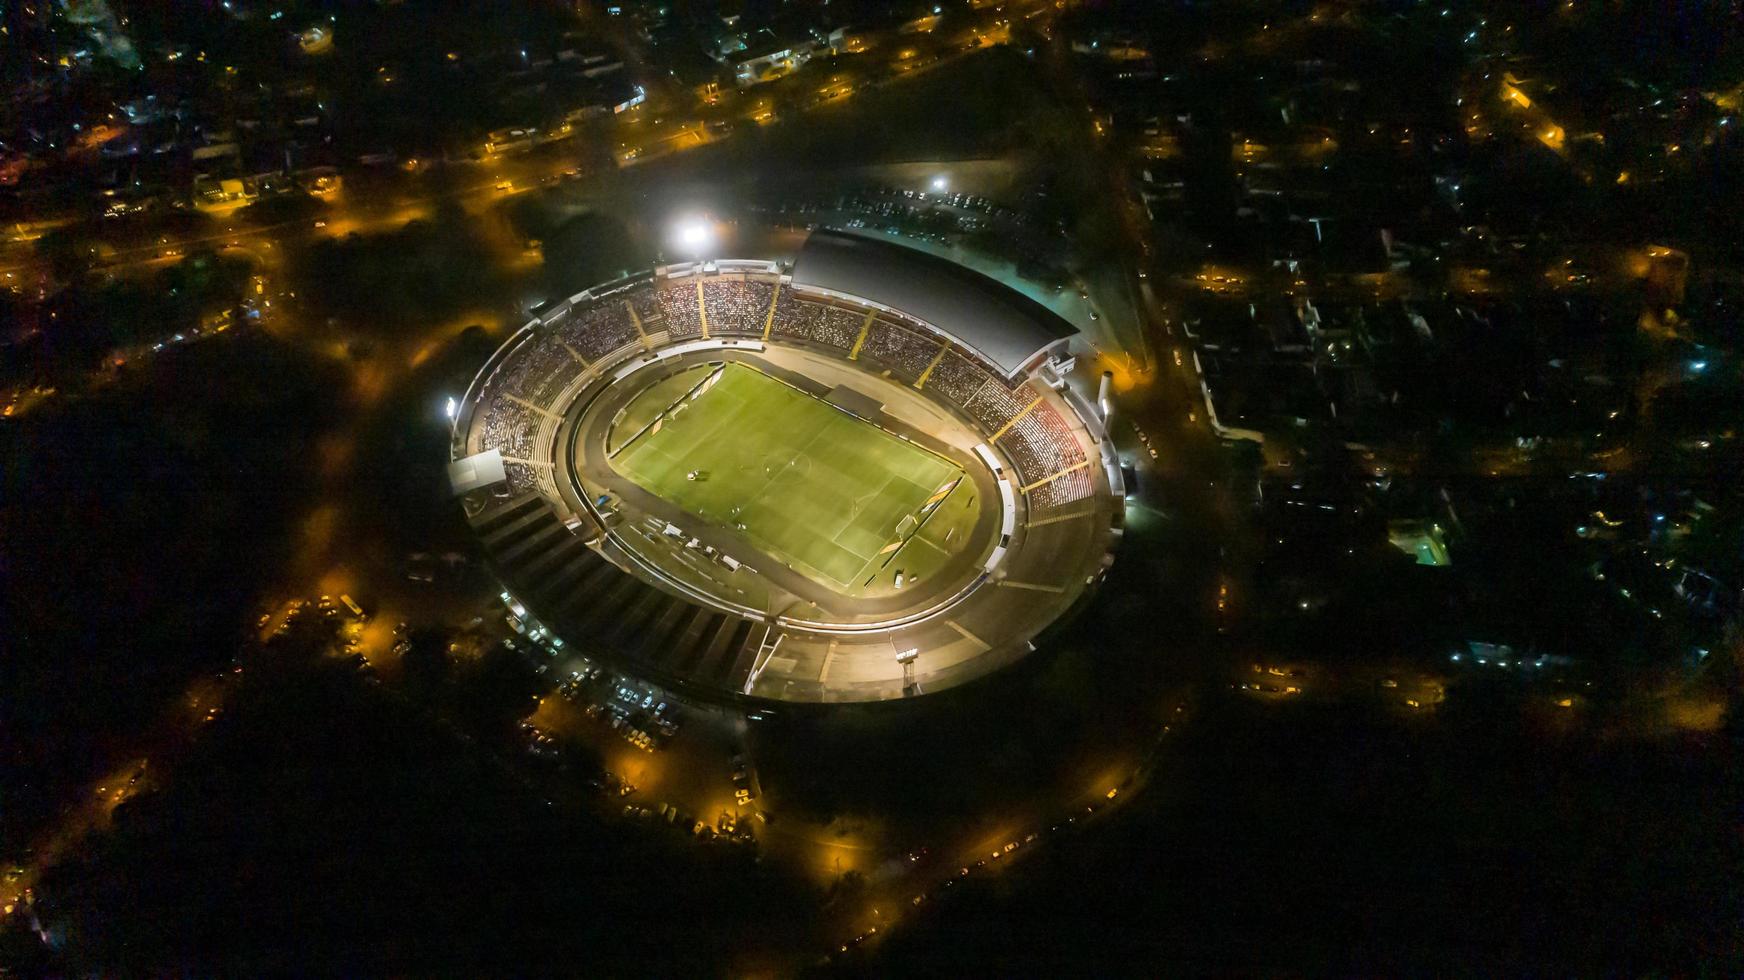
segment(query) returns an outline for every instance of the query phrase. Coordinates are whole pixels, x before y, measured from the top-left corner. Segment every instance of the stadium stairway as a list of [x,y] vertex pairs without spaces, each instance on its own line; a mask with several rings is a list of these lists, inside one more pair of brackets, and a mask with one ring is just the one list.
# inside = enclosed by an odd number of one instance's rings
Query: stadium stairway
[[473,529],[486,544],[487,550],[501,546],[498,542],[507,537],[511,540],[518,540],[517,530],[538,522],[542,512],[549,516],[550,510],[544,499],[536,493],[527,492],[488,507],[470,519]]
[[694,682],[714,688],[741,689],[769,630],[768,624],[702,607],[645,582],[614,565],[563,523],[548,502],[537,493],[529,492],[485,508],[470,521],[489,558],[508,589],[526,605],[531,614],[575,646],[624,661],[628,665],[677,682]]

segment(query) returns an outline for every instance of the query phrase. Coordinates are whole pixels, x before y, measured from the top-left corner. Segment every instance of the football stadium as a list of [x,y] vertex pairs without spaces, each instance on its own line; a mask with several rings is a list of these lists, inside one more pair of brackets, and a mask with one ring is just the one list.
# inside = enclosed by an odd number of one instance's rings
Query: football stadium
[[1073,380],[1073,327],[1018,291],[941,258],[878,239],[820,229],[812,233],[791,262],[719,259],[668,266],[587,290],[543,308],[488,360],[456,407],[449,476],[519,627],[700,698],[787,704],[890,700],[941,690],[985,675],[1032,652],[1086,600],[1111,562],[1123,519],[1121,470],[1097,408]]

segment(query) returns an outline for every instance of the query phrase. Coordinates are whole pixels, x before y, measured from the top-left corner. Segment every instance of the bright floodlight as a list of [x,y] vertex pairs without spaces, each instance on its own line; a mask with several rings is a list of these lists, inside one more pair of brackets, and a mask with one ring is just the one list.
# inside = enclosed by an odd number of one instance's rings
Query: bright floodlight
[[942,175],[932,178],[930,188],[935,192],[944,192],[948,186],[948,182],[945,176]]
[[712,229],[706,221],[699,219],[687,219],[679,225],[677,235],[680,244],[687,250],[699,254],[711,246],[713,239]]

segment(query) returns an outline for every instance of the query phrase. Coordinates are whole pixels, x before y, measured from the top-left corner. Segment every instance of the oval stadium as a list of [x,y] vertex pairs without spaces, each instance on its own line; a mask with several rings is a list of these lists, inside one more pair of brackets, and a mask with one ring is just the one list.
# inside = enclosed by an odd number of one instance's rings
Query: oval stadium
[[1111,562],[1123,518],[1121,469],[1094,404],[1070,385],[1072,326],[1023,294],[952,262],[885,241],[825,230],[812,232],[791,263],[722,259],[670,266],[589,289],[543,309],[488,359],[455,411],[450,478],[519,626],[694,696],[766,704],[886,701],[933,692],[984,676],[1035,651],[1088,597]]

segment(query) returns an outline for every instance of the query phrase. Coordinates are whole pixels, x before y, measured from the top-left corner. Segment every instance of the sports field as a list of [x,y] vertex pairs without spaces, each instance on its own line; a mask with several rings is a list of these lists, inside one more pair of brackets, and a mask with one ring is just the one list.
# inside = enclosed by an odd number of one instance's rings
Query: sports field
[[823,584],[853,596],[888,591],[899,565],[909,579],[930,574],[966,541],[977,515],[974,487],[955,463],[902,439],[746,365],[731,362],[717,371],[686,372],[687,384],[656,386],[638,397],[619,420],[612,466],[648,491],[717,526],[735,529],[760,549]]

